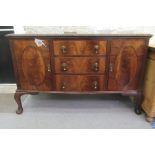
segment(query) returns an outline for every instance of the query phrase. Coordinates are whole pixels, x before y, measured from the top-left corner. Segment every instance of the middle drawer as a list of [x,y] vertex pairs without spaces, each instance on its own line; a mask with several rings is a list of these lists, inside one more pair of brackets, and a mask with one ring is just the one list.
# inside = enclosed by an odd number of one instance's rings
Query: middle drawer
[[100,58],[96,57],[97,58],[89,57],[69,57],[59,58],[55,57],[54,60],[55,58],[55,73],[71,73],[76,74],[87,73],[85,74],[89,73],[93,73],[94,75],[94,73],[99,74],[97,73],[104,74],[105,70],[105,57],[98,57]]

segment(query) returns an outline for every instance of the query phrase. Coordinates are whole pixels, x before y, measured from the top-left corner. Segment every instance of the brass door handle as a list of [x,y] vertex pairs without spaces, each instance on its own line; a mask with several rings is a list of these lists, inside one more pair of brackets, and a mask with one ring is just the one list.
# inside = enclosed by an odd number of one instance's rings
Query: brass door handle
[[96,45],[94,46],[95,54],[97,54],[99,53],[99,45]]
[[61,89],[65,89],[66,87],[66,83],[64,81],[61,86]]
[[93,89],[95,89],[96,90],[98,86],[98,82],[96,81],[95,80],[92,84]]
[[49,63],[47,66],[47,71],[50,72],[51,72],[51,67]]
[[109,66],[109,71],[112,72],[113,72],[113,64],[111,62]]
[[97,62],[96,61],[93,65],[93,70],[97,72],[98,70],[99,72],[99,63]]
[[62,55],[63,54],[67,53],[66,52],[66,46],[62,45],[64,46],[61,46]]
[[62,63],[61,66],[61,70],[63,71],[67,71],[68,69],[68,65],[66,63]]

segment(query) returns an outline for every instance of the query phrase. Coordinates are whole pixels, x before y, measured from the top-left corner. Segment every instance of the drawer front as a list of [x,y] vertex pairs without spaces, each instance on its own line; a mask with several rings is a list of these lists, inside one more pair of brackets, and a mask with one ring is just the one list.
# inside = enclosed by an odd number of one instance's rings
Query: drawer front
[[102,76],[96,76],[86,75],[88,76],[80,75],[56,75],[56,90],[59,91],[103,91],[104,89],[104,78],[103,74]]
[[64,56],[75,55],[105,55],[106,53],[106,47],[107,41],[103,40],[55,40],[53,41],[54,51],[54,55]]
[[82,57],[64,57],[62,58],[55,58],[55,72],[58,73],[74,73],[78,74],[83,73],[93,73],[97,74],[100,73],[104,74],[105,70],[105,59],[104,57],[100,58],[96,58],[88,57],[90,58]]

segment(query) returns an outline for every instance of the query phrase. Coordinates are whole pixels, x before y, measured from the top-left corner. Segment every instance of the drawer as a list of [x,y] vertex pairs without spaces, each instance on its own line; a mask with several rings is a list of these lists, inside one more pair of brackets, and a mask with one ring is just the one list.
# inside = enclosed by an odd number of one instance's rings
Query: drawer
[[59,91],[100,91],[104,90],[104,77],[103,75],[97,76],[85,75],[87,76],[83,75],[56,75],[56,90]]
[[106,53],[106,47],[107,41],[103,40],[54,40],[53,43],[54,50],[54,54],[55,56],[57,55],[61,56],[78,55],[105,55]]
[[58,58],[59,57],[55,58],[55,72],[58,73],[74,73],[78,74],[83,73],[102,73],[102,75],[105,71],[105,59],[104,57],[100,58],[86,57],[68,57]]

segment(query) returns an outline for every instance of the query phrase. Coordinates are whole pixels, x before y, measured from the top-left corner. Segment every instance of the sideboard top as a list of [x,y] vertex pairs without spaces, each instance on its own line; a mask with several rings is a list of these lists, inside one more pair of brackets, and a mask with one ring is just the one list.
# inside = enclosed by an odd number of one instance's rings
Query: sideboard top
[[11,38],[27,38],[31,37],[29,38],[34,37],[133,37],[137,38],[138,37],[142,37],[149,38],[153,36],[152,34],[7,34],[6,37]]

